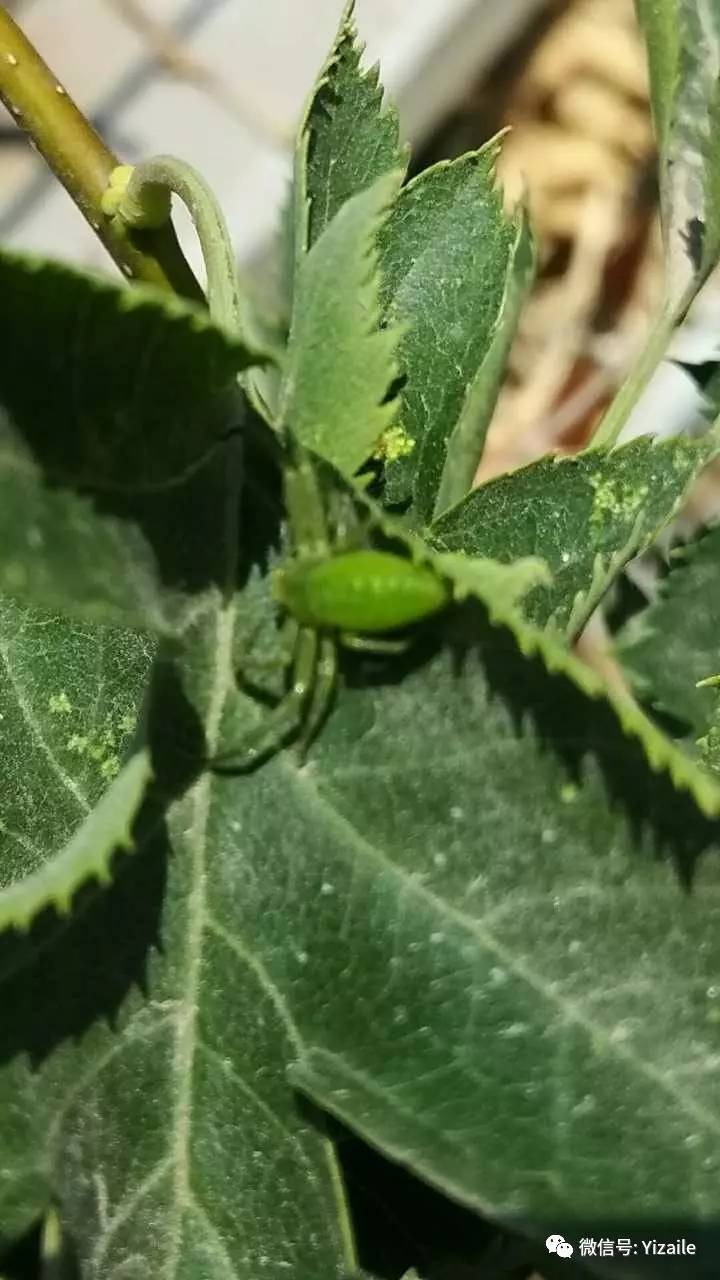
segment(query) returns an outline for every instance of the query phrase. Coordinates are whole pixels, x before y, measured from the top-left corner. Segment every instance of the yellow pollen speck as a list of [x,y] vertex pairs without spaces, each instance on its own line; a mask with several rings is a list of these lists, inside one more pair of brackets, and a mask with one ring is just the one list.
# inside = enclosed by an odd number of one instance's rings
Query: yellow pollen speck
[[415,449],[415,441],[402,426],[397,425],[388,428],[380,437],[373,455],[376,459],[388,462],[392,462],[410,454]]

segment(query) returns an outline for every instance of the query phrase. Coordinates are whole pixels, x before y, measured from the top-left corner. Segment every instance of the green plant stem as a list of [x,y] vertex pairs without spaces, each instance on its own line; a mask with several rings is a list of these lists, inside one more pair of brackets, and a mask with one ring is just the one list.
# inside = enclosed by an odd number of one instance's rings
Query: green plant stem
[[125,276],[157,286],[197,301],[202,301],[202,292],[181,251],[171,224],[132,236],[124,235],[102,211],[101,202],[110,174],[119,162],[80,111],[5,8],[0,5],[0,97],[20,128],[24,130],[66,190]]
[[171,156],[158,156],[142,162],[133,168],[124,195],[118,204],[117,219],[131,229],[134,223],[141,225],[146,217],[152,217],[160,195],[165,191],[176,194],[188,209],[200,242],[206,271],[208,307],[213,320],[232,334],[247,337],[247,326],[241,300],[234,250],[223,214],[214,193],[200,173],[187,163]]
[[644,350],[618,391],[590,442],[589,451],[598,448],[612,448],[639,398],[665,354],[671,337],[683,313],[683,309],[667,305],[660,314],[648,337]]

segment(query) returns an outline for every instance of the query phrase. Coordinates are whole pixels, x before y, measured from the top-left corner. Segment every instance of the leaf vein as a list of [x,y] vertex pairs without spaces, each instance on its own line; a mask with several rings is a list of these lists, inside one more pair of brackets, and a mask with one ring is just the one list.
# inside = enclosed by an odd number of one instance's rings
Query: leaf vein
[[14,675],[6,644],[0,644],[0,653],[11,685],[24,721],[55,774],[64,787],[73,797],[83,812],[89,815],[92,807],[74,780],[66,771],[58,760],[44,738],[39,723]]
[[206,926],[213,931],[219,939],[235,953],[242,962],[252,969],[261,987],[265,991],[279,1015],[294,1047],[300,1051],[304,1048],[303,1040],[284,997],[257,956],[248,949],[239,938],[233,935],[212,916],[207,914]]
[[51,1164],[57,1156],[54,1147],[60,1136],[64,1121],[75,1102],[87,1092],[88,1088],[116,1058],[134,1045],[137,1040],[148,1039],[155,1036],[174,1020],[173,1013],[169,1012],[149,1026],[145,1025],[148,1020],[143,1009],[135,1021],[126,1027],[121,1037],[114,1039],[106,1052],[94,1060],[88,1070],[76,1078],[60,1102],[49,1126],[45,1146]]
[[294,1149],[301,1162],[305,1166],[311,1181],[319,1185],[316,1173],[299,1140],[282,1122],[279,1117],[257,1092],[219,1052],[202,1039],[198,1038],[198,1048],[208,1056],[215,1064],[254,1104],[266,1117],[275,1129],[279,1130],[284,1140]]
[[[191,868],[192,886],[187,905],[188,923],[183,992],[177,1023],[173,1069],[176,1090],[173,1127],[174,1166],[175,1170],[174,1222],[170,1229],[172,1243],[164,1272],[169,1280],[176,1274],[182,1240],[182,1214],[190,1193],[189,1168],[189,1147],[191,1127],[193,1068],[197,1036],[196,1022],[201,979],[202,942],[206,921],[206,844],[212,782],[212,774],[207,770],[195,785],[192,822],[188,836],[188,846],[192,864]],[[206,719],[206,741],[211,755],[216,747],[232,664],[232,645],[235,615],[235,605],[218,612],[216,628],[216,660]]]
[[132,1216],[145,1197],[149,1195],[168,1173],[172,1166],[172,1158],[168,1155],[154,1166],[151,1172],[144,1177],[134,1190],[121,1201],[112,1217],[98,1239],[91,1256],[90,1267],[96,1271],[100,1268],[112,1239],[115,1234]]
[[[304,792],[309,806],[318,808],[334,826],[341,830],[345,840],[338,842],[338,847],[354,846],[356,851],[380,864],[385,871],[404,884],[410,895],[421,899],[493,953],[516,978],[524,982],[545,1001],[558,1010],[564,1022],[573,1023],[585,1031],[590,1041],[596,1042],[600,1028],[588,1018],[577,1002],[562,995],[557,983],[542,980],[538,972],[521,961],[490,932],[481,921],[442,900],[429,888],[415,879],[403,868],[394,863],[379,848],[364,837],[330,802],[320,791],[307,772],[295,771],[285,760],[284,767],[297,788]],[[638,1056],[627,1043],[613,1039],[608,1030],[605,1047],[607,1052],[622,1060],[677,1101],[712,1133],[720,1134],[720,1119],[706,1107],[696,1101],[683,1090],[673,1076]]]

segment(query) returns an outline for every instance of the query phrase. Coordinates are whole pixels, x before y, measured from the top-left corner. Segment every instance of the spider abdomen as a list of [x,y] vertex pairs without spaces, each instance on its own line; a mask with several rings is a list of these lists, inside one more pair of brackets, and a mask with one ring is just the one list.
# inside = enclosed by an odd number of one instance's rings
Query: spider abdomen
[[446,583],[432,569],[388,552],[361,550],[339,554],[314,562],[296,564],[276,574],[275,594],[301,624],[313,627],[335,628],[352,632],[380,632],[394,630],[418,621],[445,607],[451,599],[451,593]]

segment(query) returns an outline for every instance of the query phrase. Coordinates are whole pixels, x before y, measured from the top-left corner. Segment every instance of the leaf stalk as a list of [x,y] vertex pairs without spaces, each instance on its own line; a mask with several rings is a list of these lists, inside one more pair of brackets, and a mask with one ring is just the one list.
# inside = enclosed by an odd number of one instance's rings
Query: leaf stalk
[[156,230],[126,236],[102,211],[102,198],[112,172],[119,164],[118,159],[106,145],[5,8],[0,5],[0,97],[17,124],[29,137],[33,145],[65,188],[84,217],[125,276],[178,294],[195,301],[203,301],[202,291],[183,255],[171,223]]

